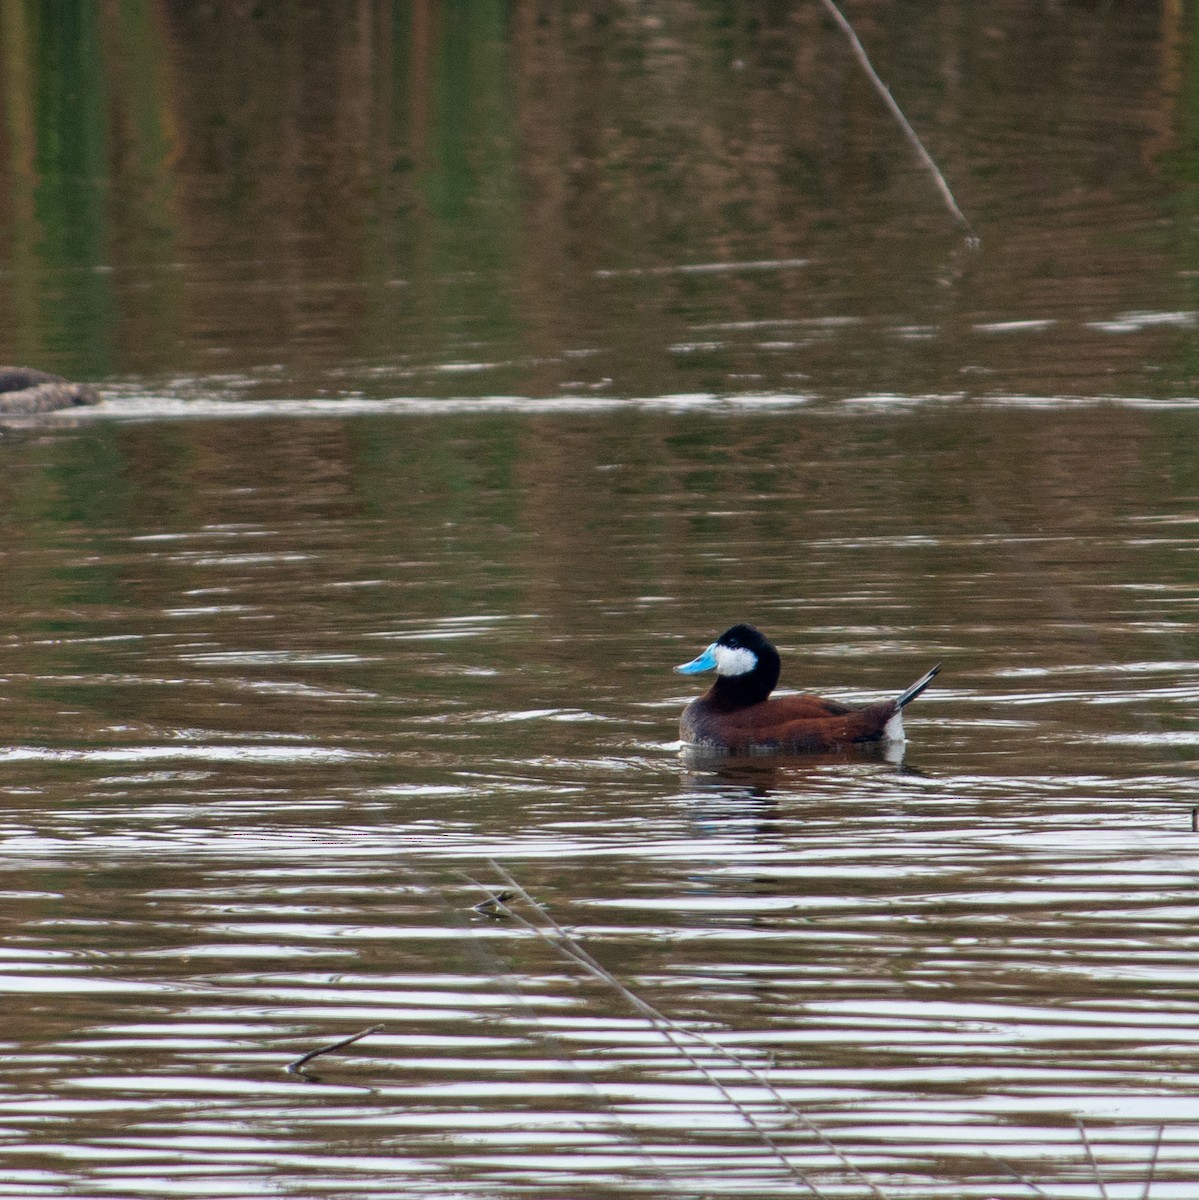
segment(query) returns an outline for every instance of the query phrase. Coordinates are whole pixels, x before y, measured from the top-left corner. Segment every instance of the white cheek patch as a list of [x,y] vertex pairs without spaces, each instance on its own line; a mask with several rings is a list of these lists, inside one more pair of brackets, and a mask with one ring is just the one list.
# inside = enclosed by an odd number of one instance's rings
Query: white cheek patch
[[751,671],[756,667],[758,660],[756,654],[744,647],[732,648],[717,643],[713,649],[716,662],[716,669],[718,674],[724,676],[735,676],[745,674]]

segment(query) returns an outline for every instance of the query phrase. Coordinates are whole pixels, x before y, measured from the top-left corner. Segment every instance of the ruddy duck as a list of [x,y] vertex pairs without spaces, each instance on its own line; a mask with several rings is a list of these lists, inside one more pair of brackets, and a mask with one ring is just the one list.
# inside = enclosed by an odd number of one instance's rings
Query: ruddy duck
[[718,675],[711,689],[688,704],[680,719],[682,741],[732,752],[803,752],[827,750],[855,743],[904,740],[902,709],[925,690],[942,667],[938,664],[896,698],[857,707],[811,695],[790,695],[768,699],[780,675],[780,657],[774,646],[754,627],[741,623],[727,630],[697,658],[673,669],[686,675],[715,669]]

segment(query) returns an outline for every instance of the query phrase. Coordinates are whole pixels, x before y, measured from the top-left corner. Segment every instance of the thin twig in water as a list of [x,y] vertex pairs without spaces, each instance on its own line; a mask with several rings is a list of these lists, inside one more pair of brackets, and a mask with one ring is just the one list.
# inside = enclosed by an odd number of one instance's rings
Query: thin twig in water
[[797,1169],[767,1130],[689,1050],[678,1042],[678,1035],[696,1037],[700,1036],[679,1028],[630,991],[597,962],[538,904],[512,876],[493,861],[491,866],[499,873],[522,901],[534,909],[552,928],[559,940],[552,940],[542,928],[510,909],[509,913],[521,926],[536,934],[556,949],[617,990],[636,1011],[650,1022],[707,1082],[711,1084],[754,1131],[783,1166],[819,1200],[827,1200],[826,1196]]
[[1149,1200],[1159,1155],[1164,1135],[1164,1124],[1159,1124],[1156,1135],[1149,1163],[1148,1173],[1140,1200]]
[[691,1051],[682,1039],[690,1039],[711,1049],[733,1063],[759,1086],[878,1200],[887,1200],[885,1194],[855,1166],[827,1135],[786,1100],[768,1080],[726,1047],[705,1035],[679,1025],[640,998],[599,963],[498,863],[491,861],[490,866],[525,904],[534,909],[556,935],[556,940],[550,938],[545,929],[511,910],[513,918],[618,992],[632,1008],[648,1020],[707,1082],[711,1084],[761,1139],[774,1156],[816,1197],[824,1194],[797,1169],[765,1127]]
[[472,906],[472,911],[493,919],[508,917],[507,903],[514,898],[515,894],[510,891],[505,890],[489,896],[482,901]]
[[980,240],[960,208],[946,180],[885,84],[876,71],[849,21],[832,0],[821,0],[823,6],[845,35],[855,56],[882,99],[897,121],[908,140],[931,175],[950,212],[963,227],[972,245],[978,246]]
[[1038,1196],[1049,1200],[1048,1194],[1014,1167],[990,1154],[986,1154],[987,1159],[1015,1178],[1018,1182],[1027,1187]]
[[[468,951],[477,958],[502,989],[508,993],[515,1005],[521,1007],[540,1038],[551,1048],[559,1061],[567,1067],[582,1086],[588,1090],[604,1108],[615,1123],[627,1131],[631,1145],[645,1160],[658,1177],[663,1194],[679,1191],[679,1178],[655,1156],[627,1119],[614,1106],[610,1098],[604,1095],[590,1076],[575,1061],[574,1055],[566,1049],[559,1036],[548,1029],[537,1013],[528,1003],[516,981],[482,939],[472,938],[467,941]],[[521,921],[507,906],[516,895],[508,891],[495,892],[491,889],[483,889],[479,883],[459,870],[456,874],[469,886],[488,892],[490,900],[497,902],[496,915]],[[446,902],[440,890],[423,883],[426,889],[441,897],[443,905],[447,911],[456,915],[457,909]],[[406,870],[416,878],[415,870],[410,864]]]
[[1076,1119],[1075,1123],[1089,1163],[1097,1182],[1102,1200],[1109,1200],[1109,1196],[1104,1179],[1100,1170],[1083,1122]]
[[344,1048],[384,1028],[380,1023],[333,1043],[313,1050],[301,1056],[288,1064],[286,1070],[291,1073],[300,1073],[305,1065],[317,1057]]

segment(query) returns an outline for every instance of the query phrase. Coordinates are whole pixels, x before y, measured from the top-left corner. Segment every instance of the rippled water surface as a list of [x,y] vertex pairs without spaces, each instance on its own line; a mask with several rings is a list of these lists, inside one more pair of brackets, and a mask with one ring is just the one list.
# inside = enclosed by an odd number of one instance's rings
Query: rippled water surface
[[[150,3],[0,7],[0,357],[97,380],[99,408],[0,426],[0,994],[0,1197],[37,1198],[617,1197],[1193,1200],[1199,1186],[1199,787],[1199,509],[1194,5],[847,1],[843,6],[981,235],[972,250],[820,4]],[[944,671],[909,711],[905,751],[720,761],[682,751],[676,722],[698,684],[670,670],[737,620],[758,623],[783,651],[783,685],[863,702],[895,694],[938,661]]]
[[[505,415],[87,424],[11,435],[5,452],[7,628],[0,650],[0,843],[6,925],[0,986],[9,997],[0,1079],[2,1194],[793,1195],[807,1176],[828,1195],[1020,1195],[998,1159],[1060,1195],[1098,1195],[1075,1119],[1084,1122],[1106,1182],[1144,1181],[1158,1124],[1165,1125],[1154,1195],[1186,1195],[1199,1163],[1195,1002],[1195,653],[1193,415],[1108,408],[1081,413],[1031,410]],[[938,659],[945,672],[911,710],[907,752],[719,763],[679,755],[676,716],[695,686],[669,671],[731,620],[749,617],[773,633],[785,656],[784,683],[863,700],[896,691]],[[533,896],[505,920],[473,911],[509,874]],[[377,1024],[369,1038],[287,1074],[298,1055]]]

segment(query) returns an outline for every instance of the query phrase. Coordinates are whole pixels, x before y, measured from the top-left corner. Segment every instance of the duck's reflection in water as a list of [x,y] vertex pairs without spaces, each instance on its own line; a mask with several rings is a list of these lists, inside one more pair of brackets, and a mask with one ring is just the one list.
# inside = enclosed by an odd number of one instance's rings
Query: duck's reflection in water
[[786,816],[790,819],[800,818],[805,805],[825,795],[832,776],[844,783],[855,778],[869,778],[875,786],[881,776],[921,776],[924,772],[904,762],[904,743],[868,743],[832,751],[794,755],[764,754],[733,754],[704,747],[684,746],[679,755],[683,767],[680,796],[690,807],[700,832],[706,835],[780,837],[780,801],[789,801]]

